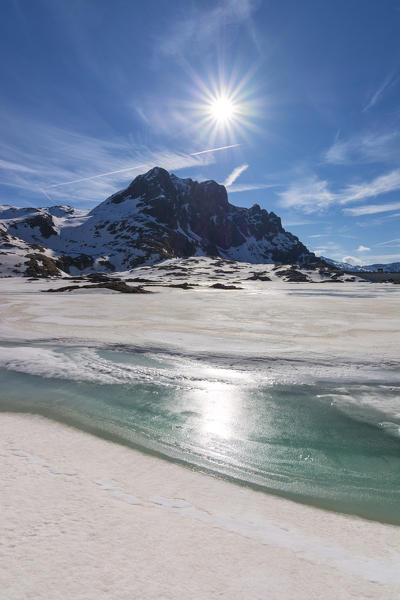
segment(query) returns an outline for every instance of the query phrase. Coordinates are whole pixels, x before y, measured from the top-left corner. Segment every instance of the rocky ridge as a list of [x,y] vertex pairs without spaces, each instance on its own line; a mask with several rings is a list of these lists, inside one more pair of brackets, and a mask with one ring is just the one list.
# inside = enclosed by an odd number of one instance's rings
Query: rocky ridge
[[80,211],[68,206],[57,206],[41,208],[18,208],[6,206],[0,207],[0,275],[19,274],[29,276],[76,275],[94,272],[115,273],[128,271],[142,265],[151,265],[167,259],[206,256],[251,263],[308,264],[318,262],[317,257],[302,244],[297,237],[284,230],[278,216],[255,205],[248,209],[229,204],[225,187],[213,181],[196,182],[190,179],[182,179],[156,166],[147,173],[136,177],[127,188],[113,195],[90,211]]

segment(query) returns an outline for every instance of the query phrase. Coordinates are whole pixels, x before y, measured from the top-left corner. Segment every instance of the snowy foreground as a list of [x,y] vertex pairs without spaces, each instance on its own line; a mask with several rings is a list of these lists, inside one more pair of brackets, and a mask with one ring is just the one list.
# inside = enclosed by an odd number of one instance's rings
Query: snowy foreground
[[398,528],[326,512],[240,487],[125,448],[37,417],[4,413],[0,420],[2,479],[1,495],[3,543],[0,548],[0,574],[2,582],[2,597],[8,600],[62,598],[93,600],[170,599],[191,598],[204,600],[218,598],[281,599],[398,598],[400,590],[399,533]]
[[[6,600],[75,598],[91,600],[184,598],[205,599],[325,598],[399,598],[400,590],[399,528],[317,509],[239,486],[112,443],[40,417],[5,413],[0,415],[0,454],[2,474],[0,523],[4,533],[0,553],[1,592]],[[399,286],[359,282],[331,283],[288,283],[280,279],[245,281],[236,289],[215,289],[197,272],[197,287],[187,290],[143,283],[153,294],[120,294],[106,289],[90,289],[59,293],[42,293],[46,289],[65,286],[68,281],[29,281],[19,278],[0,279],[0,339],[9,341],[62,340],[76,340],[178,350],[192,354],[223,355],[242,360],[256,356],[306,359],[311,373],[316,368],[353,369],[398,362],[399,318]]]

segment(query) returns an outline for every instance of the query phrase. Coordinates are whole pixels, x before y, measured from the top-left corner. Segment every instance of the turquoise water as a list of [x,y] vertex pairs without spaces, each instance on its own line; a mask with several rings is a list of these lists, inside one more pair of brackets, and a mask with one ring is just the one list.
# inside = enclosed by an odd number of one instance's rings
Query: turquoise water
[[192,357],[124,348],[91,348],[45,343],[36,345],[10,344],[0,346],[0,410],[22,411],[42,414],[116,441],[162,455],[198,468],[310,504],[400,525],[400,387],[398,373],[392,364],[383,368],[356,365],[353,370],[338,364],[332,371],[328,366],[257,358],[244,361],[228,358]]

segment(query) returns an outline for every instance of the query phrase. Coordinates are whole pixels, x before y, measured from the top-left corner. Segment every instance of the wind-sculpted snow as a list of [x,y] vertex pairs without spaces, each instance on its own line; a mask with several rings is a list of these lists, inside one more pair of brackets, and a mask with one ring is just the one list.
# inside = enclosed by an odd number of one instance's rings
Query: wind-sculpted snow
[[191,389],[195,387],[201,388],[209,383],[223,383],[227,384],[250,383],[250,378],[243,373],[222,368],[216,368],[209,364],[200,364],[193,360],[176,357],[172,358],[162,354],[156,356],[150,353],[145,355],[143,363],[134,360],[130,363],[126,362],[119,362],[120,353],[114,351],[108,356],[104,356],[105,351],[82,347],[74,348],[66,348],[61,346],[56,349],[19,345],[17,346],[0,346],[0,367],[12,371],[43,377],[101,384],[123,385],[136,383],[151,384],[179,389]]

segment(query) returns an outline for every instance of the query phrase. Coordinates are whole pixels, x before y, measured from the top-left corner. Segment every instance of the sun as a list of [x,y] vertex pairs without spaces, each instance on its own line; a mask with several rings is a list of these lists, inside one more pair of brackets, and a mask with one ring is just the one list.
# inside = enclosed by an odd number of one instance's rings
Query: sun
[[220,72],[220,78],[209,76],[206,80],[193,73],[188,90],[193,99],[182,106],[187,107],[191,113],[187,123],[192,118],[192,131],[199,135],[204,142],[211,145],[215,143],[222,145],[236,144],[239,138],[243,139],[249,136],[251,131],[258,130],[254,120],[260,114],[261,100],[256,97],[257,90],[250,82],[251,72],[240,78],[238,71],[234,71],[229,77],[224,77]]
[[216,121],[220,123],[226,123],[232,120],[237,112],[237,108],[233,101],[229,98],[225,96],[221,96],[214,99],[210,104],[209,109],[211,117]]

